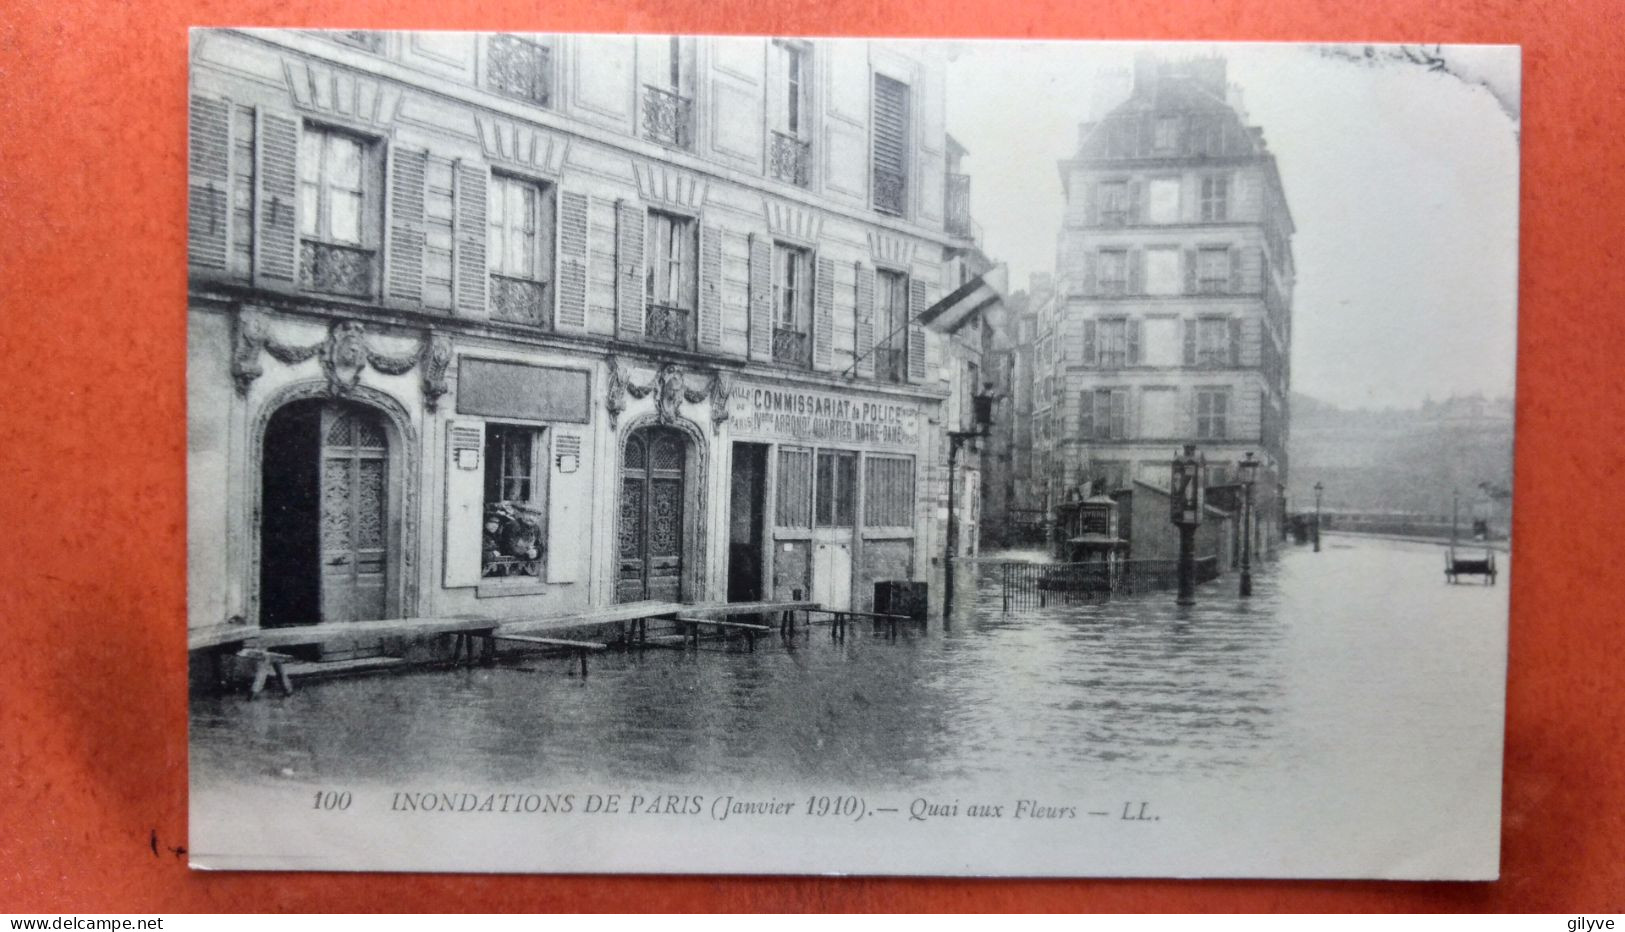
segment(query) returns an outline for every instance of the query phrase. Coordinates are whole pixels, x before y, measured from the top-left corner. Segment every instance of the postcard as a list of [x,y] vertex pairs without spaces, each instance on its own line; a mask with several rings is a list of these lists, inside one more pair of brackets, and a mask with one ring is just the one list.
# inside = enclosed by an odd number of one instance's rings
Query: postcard
[[1510,557],[1521,56],[1514,46],[1102,43],[207,28],[191,35],[188,237],[190,860],[197,869],[1493,879],[1498,873]]

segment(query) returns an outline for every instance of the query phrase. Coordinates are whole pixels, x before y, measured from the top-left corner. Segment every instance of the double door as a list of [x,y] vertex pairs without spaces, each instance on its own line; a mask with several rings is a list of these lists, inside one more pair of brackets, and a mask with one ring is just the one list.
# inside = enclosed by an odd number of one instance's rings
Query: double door
[[687,438],[681,431],[660,426],[638,430],[628,438],[623,456],[618,540],[619,562],[616,597],[619,602],[645,600],[680,601],[684,560]]

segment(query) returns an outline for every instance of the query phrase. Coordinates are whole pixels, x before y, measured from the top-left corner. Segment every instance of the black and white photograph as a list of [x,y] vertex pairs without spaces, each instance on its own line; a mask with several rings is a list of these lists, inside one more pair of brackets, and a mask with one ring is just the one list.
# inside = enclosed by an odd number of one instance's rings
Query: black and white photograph
[[1517,46],[1171,43],[205,28],[191,32],[186,265],[190,865],[211,870],[1496,879],[1499,867],[1511,539],[1521,61]]

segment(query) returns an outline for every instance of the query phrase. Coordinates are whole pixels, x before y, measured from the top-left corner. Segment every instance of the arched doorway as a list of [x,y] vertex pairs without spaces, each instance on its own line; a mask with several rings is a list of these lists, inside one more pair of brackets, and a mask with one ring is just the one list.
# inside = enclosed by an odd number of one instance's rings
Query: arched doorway
[[364,404],[326,399],[292,401],[274,412],[265,427],[262,465],[261,578],[261,624],[267,627],[386,618],[390,574],[390,438],[381,412]]
[[685,546],[691,516],[687,514],[689,438],[682,430],[654,425],[631,432],[623,450],[618,538],[619,560],[616,595],[618,603],[645,599],[679,601],[683,590]]

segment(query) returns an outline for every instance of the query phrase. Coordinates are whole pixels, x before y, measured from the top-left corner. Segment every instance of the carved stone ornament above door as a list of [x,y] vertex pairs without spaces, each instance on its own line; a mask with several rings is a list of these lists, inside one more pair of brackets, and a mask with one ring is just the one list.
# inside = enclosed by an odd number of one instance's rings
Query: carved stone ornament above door
[[333,321],[325,339],[308,345],[286,343],[273,336],[262,311],[252,307],[242,307],[235,317],[231,371],[238,394],[245,397],[253,383],[263,372],[260,354],[262,350],[283,365],[296,365],[314,358],[318,359],[333,396],[346,396],[353,392],[363,372],[369,368],[386,375],[401,375],[418,368],[422,369],[422,388],[426,410],[434,411],[449,387],[446,376],[452,357],[452,342],[449,336],[429,330],[423,331],[417,351],[392,355],[375,349],[368,343],[364,324],[354,321]]
[[630,371],[623,369],[617,356],[607,357],[608,389],[605,394],[605,405],[611,427],[616,426],[619,416],[626,410],[627,398],[640,399],[654,395],[656,416],[660,423],[670,425],[681,420],[680,407],[682,403],[696,404],[709,401],[709,412],[714,432],[719,432],[723,423],[728,420],[727,396],[729,389],[729,377],[720,370],[713,370],[704,388],[695,389],[688,386],[686,373],[680,367],[668,362],[659,366],[650,382],[640,385],[631,380]]

